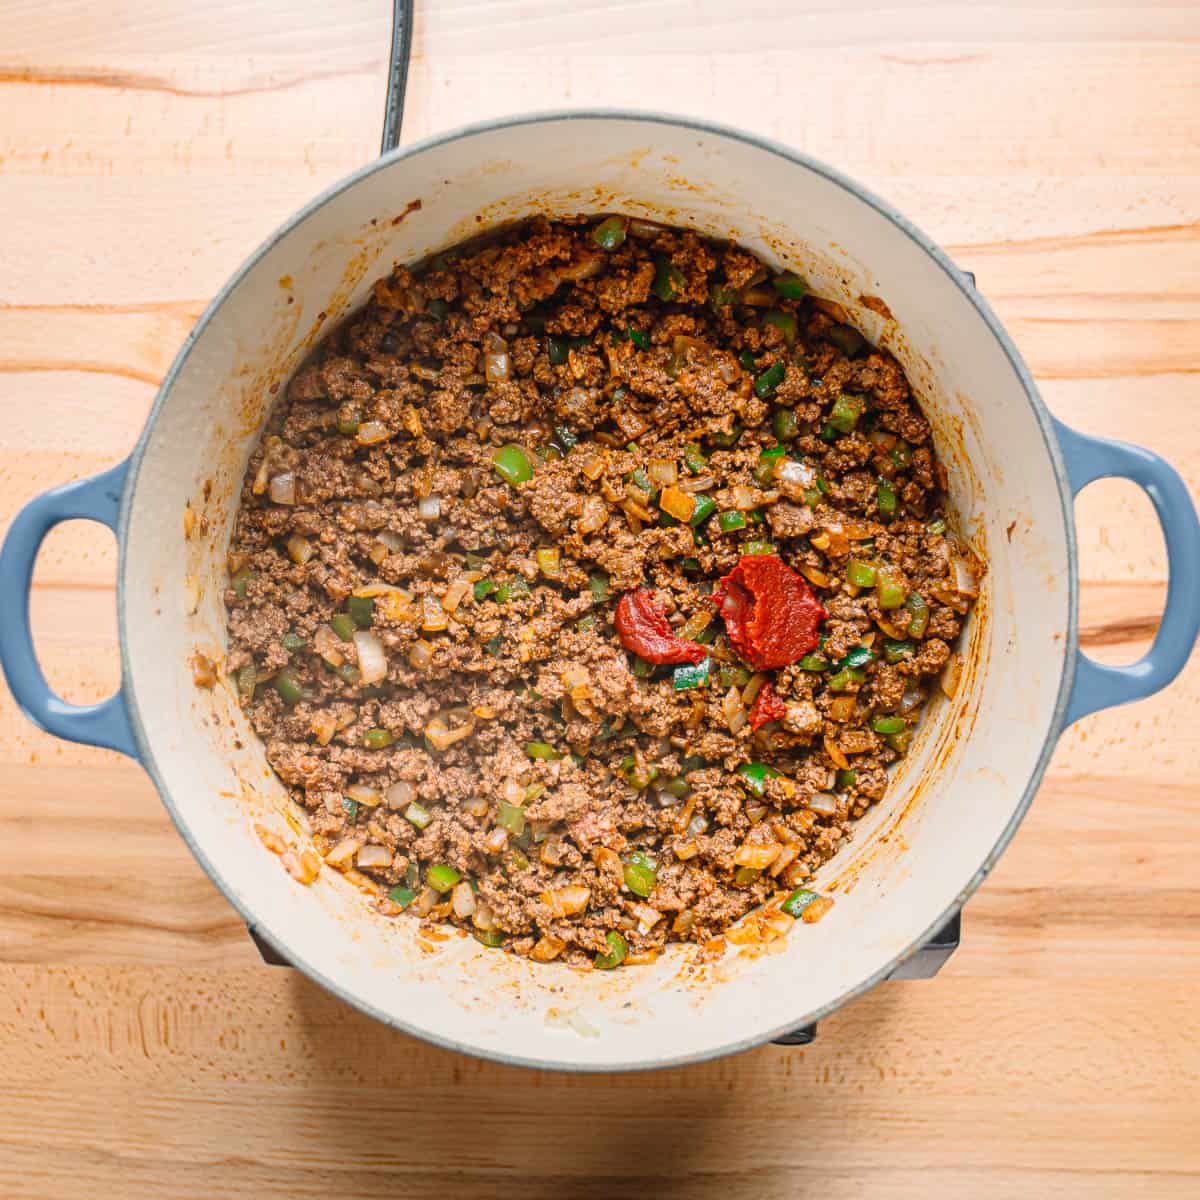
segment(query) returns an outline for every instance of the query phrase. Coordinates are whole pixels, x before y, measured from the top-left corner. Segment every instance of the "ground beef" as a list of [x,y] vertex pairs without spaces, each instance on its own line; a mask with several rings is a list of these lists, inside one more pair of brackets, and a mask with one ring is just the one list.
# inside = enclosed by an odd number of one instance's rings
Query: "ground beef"
[[[704,241],[691,232],[583,219],[532,223],[395,271],[294,376],[248,469],[229,555],[229,665],[248,715],[281,779],[309,814],[318,847],[331,865],[354,870],[383,912],[460,923],[483,941],[543,960],[648,959],[668,940],[709,940],[774,893],[799,887],[846,841],[854,818],[885,796],[888,765],[904,754],[932,682],[949,661],[981,567],[946,530],[941,468],[900,365],[832,316],[833,309],[741,248]],[[812,651],[779,670],[756,673],[734,653],[710,594],[744,555],[771,554],[804,577],[827,613]],[[677,635],[706,647],[701,668],[656,666],[628,652],[613,628],[620,594],[645,587]],[[767,681],[777,717],[754,729],[746,714]]]

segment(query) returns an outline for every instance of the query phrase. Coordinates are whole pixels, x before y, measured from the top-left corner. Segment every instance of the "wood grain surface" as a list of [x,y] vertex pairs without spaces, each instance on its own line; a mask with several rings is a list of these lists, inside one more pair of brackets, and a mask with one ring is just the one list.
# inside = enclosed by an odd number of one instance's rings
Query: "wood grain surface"
[[[236,917],[187,853],[141,770],[116,755],[57,742],[32,729],[0,689],[0,1195],[7,1197],[437,1196],[775,1198],[1196,1197],[1200,1192],[1200,720],[1196,660],[1173,690],[1137,706],[1091,717],[1065,735],[1029,819],[964,918],[964,945],[936,982],[885,985],[826,1022],[810,1049],[770,1048],[695,1068],[628,1077],[567,1077],[504,1069],[433,1049],[375,1026],[289,971],[262,966]],[[405,141],[471,120],[540,107],[627,104],[717,118],[787,141],[839,166],[894,202],[971,270],[1016,339],[1056,414],[1082,429],[1137,441],[1171,457],[1195,489],[1200,477],[1200,14],[1197,4],[1091,0],[1018,0],[1000,5],[742,0],[446,0],[419,5]],[[0,20],[0,523],[39,490],[107,467],[129,452],[168,364],[204,304],[258,240],[313,194],[374,155],[379,135],[390,17],[386,0],[119,0],[7,0]],[[1149,505],[1129,484],[1099,484],[1079,500],[1084,648],[1108,662],[1131,661],[1152,638],[1165,593],[1165,556]],[[115,688],[114,548],[107,532],[79,524],[54,531],[37,566],[33,607],[39,650],[51,680],[72,700],[96,700]]]

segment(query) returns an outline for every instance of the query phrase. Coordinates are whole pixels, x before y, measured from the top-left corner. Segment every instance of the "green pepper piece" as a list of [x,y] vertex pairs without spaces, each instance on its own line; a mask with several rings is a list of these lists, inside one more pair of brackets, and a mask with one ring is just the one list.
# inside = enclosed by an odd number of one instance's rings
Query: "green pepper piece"
[[509,600],[529,595],[530,591],[529,585],[523,577],[517,576],[500,584],[495,593],[495,597],[498,603],[507,603]]
[[792,441],[799,436],[800,429],[794,410],[786,408],[780,408],[773,413],[773,429],[776,437],[782,442]]
[[736,868],[734,876],[734,886],[741,888],[748,887],[756,881],[761,875],[761,869],[747,866],[741,866]]
[[593,240],[603,249],[609,251],[619,248],[625,242],[627,231],[627,223],[626,218],[619,216],[612,216],[600,223],[593,231]]
[[722,449],[731,449],[736,445],[742,434],[743,430],[740,425],[735,424],[732,430],[728,433],[721,432],[712,434],[711,437],[713,444]]
[[797,664],[801,670],[812,672],[821,672],[827,670],[830,665],[826,658],[818,654],[814,654],[810,653],[803,656]]
[[886,715],[877,717],[872,722],[872,728],[876,733],[884,735],[902,733],[907,727],[907,722],[903,717]]
[[878,570],[877,577],[877,599],[880,607],[886,610],[898,609],[904,604],[907,597],[907,589],[900,574],[890,567],[883,567]]
[[638,791],[644,790],[658,775],[657,765],[647,764],[643,771],[638,771],[635,758],[631,755],[625,758],[620,765],[619,770],[631,787]]
[[552,335],[547,338],[547,354],[551,365],[561,365],[567,363],[569,356],[569,344],[565,338]]
[[910,658],[915,653],[915,646],[913,642],[906,640],[899,640],[884,638],[883,643],[884,657],[886,662],[893,665]]
[[794,314],[783,310],[769,310],[763,318],[764,323],[778,328],[782,333],[788,346],[795,344],[797,334],[797,322]]
[[797,300],[802,299],[808,292],[808,284],[803,278],[792,272],[785,272],[776,276],[772,280],[772,285],[779,294],[784,297]]
[[659,785],[659,790],[680,799],[689,794],[691,789],[685,777],[681,774],[668,779],[665,783]]
[[757,367],[755,356],[748,348],[739,353],[738,357],[738,361],[741,367],[747,372],[752,373],[756,371]]
[[902,755],[906,754],[909,748],[913,734],[910,728],[903,731],[884,735],[884,741],[893,750]]
[[686,282],[682,272],[667,259],[660,259],[657,265],[651,289],[658,298],[666,303],[674,300],[682,293]]
[[847,692],[854,691],[865,681],[865,675],[861,670],[853,668],[844,668],[831,677],[828,682],[829,690],[837,692]]
[[484,648],[487,653],[493,656],[498,655],[503,643],[503,638],[501,634],[496,634],[484,644]]
[[835,441],[838,435],[838,431],[832,423],[826,422],[821,428],[818,435],[821,440],[828,443]]
[[520,446],[509,444],[497,449],[492,456],[492,464],[497,474],[506,482],[515,487],[532,478],[533,468],[526,453]]
[[766,399],[770,397],[784,380],[786,375],[786,366],[781,362],[776,362],[765,370],[755,379],[754,386],[755,394],[761,399]]
[[384,749],[391,745],[394,740],[393,734],[388,729],[376,727],[366,731],[363,737],[363,746],[369,749]]
[[847,582],[856,587],[863,588],[869,588],[875,585],[877,578],[877,568],[871,564],[851,558],[847,566],[846,576]]
[[791,893],[781,905],[781,910],[794,918],[799,919],[804,910],[815,901],[820,898],[819,894],[806,889],[800,888]]
[[435,320],[440,322],[445,318],[448,312],[448,305],[446,301],[440,298],[436,298],[429,300],[426,306],[426,314]]
[[837,325],[826,331],[823,337],[849,358],[858,357],[867,346],[866,338],[856,329],[847,325]]
[[760,454],[759,461],[753,472],[753,476],[760,486],[767,487],[773,482],[778,464],[786,454],[786,448],[781,445],[763,450]]
[[699,527],[711,516],[716,509],[716,502],[709,496],[699,493],[695,498],[695,507],[692,515],[687,523],[693,527]]
[[685,446],[683,453],[683,460],[689,471],[695,475],[703,473],[708,465],[707,459],[698,445],[692,443]]
[[898,504],[896,492],[889,481],[881,478],[878,483],[877,490],[877,501],[881,516],[885,518],[891,518],[896,515]]
[[432,814],[422,805],[414,799],[406,808],[402,816],[417,828],[423,830],[432,822]]
[[626,328],[630,339],[637,348],[644,351],[650,349],[650,339],[646,334],[640,331],[631,324]]
[[388,892],[388,899],[399,906],[402,909],[407,909],[416,898],[417,892],[413,889],[406,886],[397,886]]
[[702,686],[708,683],[711,661],[707,657],[697,664],[683,664],[676,666],[673,675],[673,690],[683,690]]
[[461,877],[458,871],[447,864],[435,864],[428,868],[426,878],[427,882],[433,889],[441,894],[447,893],[459,882]]
[[346,436],[352,436],[357,433],[361,423],[361,410],[356,406],[348,404],[343,404],[338,408],[337,419],[337,428],[339,433]]
[[373,622],[374,599],[370,597],[352,596],[347,601],[347,611],[354,624],[359,628],[369,628]]
[[594,961],[595,968],[607,970],[619,967],[626,957],[628,950],[628,944],[623,935],[616,931],[608,931],[604,937],[610,948],[609,953],[597,955]]
[[548,761],[556,761],[562,757],[549,742],[531,741],[526,744],[525,750],[528,756],[534,759]]
[[771,542],[761,539],[753,539],[746,541],[742,547],[742,555],[749,556],[770,555],[775,553],[775,547]]
[[837,664],[839,670],[847,668],[863,668],[876,660],[876,654],[871,648],[861,645],[851,649]]
[[929,622],[930,611],[927,604],[919,594],[912,592],[905,601],[905,606],[910,615],[909,631],[912,636],[919,638],[924,637]]
[[588,586],[595,604],[605,603],[609,597],[609,579],[606,573],[594,573],[589,576]]
[[482,601],[497,591],[499,585],[493,580],[485,578],[479,580],[474,584],[473,591],[474,598],[478,601]]
[[837,771],[836,780],[836,786],[842,790],[846,790],[855,786],[857,779],[857,770],[853,768],[844,768]]
[[646,855],[639,852],[632,855],[624,864],[623,871],[625,886],[636,895],[642,898],[649,897],[655,887],[658,867],[656,862]]
[[565,454],[576,446],[579,440],[578,436],[567,426],[560,425],[554,427],[555,438]]
[[357,626],[348,613],[338,613],[331,618],[330,625],[337,637],[343,641],[350,641]]
[[304,694],[302,686],[290,668],[284,668],[275,675],[273,682],[275,689],[287,706],[293,706],[303,698]]
[[293,632],[288,632],[282,636],[281,643],[284,649],[290,654],[294,653],[305,648],[306,642],[304,638]]
[[736,510],[722,513],[718,516],[718,526],[722,532],[733,532],[744,528],[747,523],[745,515],[741,511]]
[[361,677],[361,673],[358,667],[354,663],[345,662],[335,669],[335,673],[346,683],[352,685],[357,684]]
[[348,823],[352,825],[356,823],[357,819],[359,806],[357,801],[347,798],[343,798],[343,806],[346,813]]
[[912,447],[906,442],[900,439],[890,452],[891,460],[897,468],[904,470],[911,466],[912,460]]
[[849,433],[854,430],[865,409],[865,400],[861,397],[844,393],[839,395],[829,415],[828,422],[834,429],[841,433]]
[[741,298],[738,290],[716,283],[711,285],[709,295],[710,303],[715,310],[727,307],[737,302]]
[[485,930],[479,929],[473,929],[473,935],[478,942],[487,947],[492,948],[500,947],[503,943],[504,937],[504,932],[498,929]]
[[253,662],[239,669],[236,676],[236,684],[240,700],[245,704],[253,699],[257,683],[257,670]]
[[748,669],[738,666],[721,666],[719,673],[719,680],[721,688],[726,691],[731,687],[743,688],[750,681],[751,673]]
[[253,574],[248,568],[244,567],[232,576],[231,581],[231,585],[238,599],[245,599],[247,592],[248,583],[253,578]]
[[522,807],[501,800],[499,803],[497,823],[515,836],[520,836],[526,828],[526,817]]
[[930,534],[939,535],[944,535],[947,529],[945,518],[938,517],[933,520],[927,525],[927,529]]
[[779,778],[779,772],[773,768],[760,762],[749,762],[740,765],[737,769],[737,773],[742,776],[750,790],[756,795],[761,796],[765,795],[767,778]]

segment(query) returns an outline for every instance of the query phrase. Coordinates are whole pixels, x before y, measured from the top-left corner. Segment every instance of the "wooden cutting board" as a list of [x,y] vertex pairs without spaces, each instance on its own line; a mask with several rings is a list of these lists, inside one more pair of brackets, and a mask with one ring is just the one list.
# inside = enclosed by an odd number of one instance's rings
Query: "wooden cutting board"
[[[403,1038],[344,1008],[291,971],[262,966],[237,919],[187,853],[140,769],[115,755],[58,743],[32,729],[0,691],[0,1195],[7,1197],[441,1196],[775,1198],[1194,1197],[1200,1193],[1200,720],[1200,683],[1188,672],[1168,694],[1087,720],[1065,735],[1039,798],[1008,854],[965,913],[963,946],[936,982],[885,985],[826,1022],[810,1049],[769,1048],[698,1068],[612,1078],[541,1075],[479,1063]],[[479,118],[542,107],[620,103],[720,118],[806,149],[882,192],[974,273],[1034,369],[1050,407],[1071,425],[1152,446],[1200,482],[1200,9],[1185,5],[1018,0],[1002,6],[683,0],[445,0],[420,7],[404,140]],[[253,246],[300,204],[377,151],[390,16],[385,0],[131,0],[117,7],[74,0],[11,0],[0,11],[0,522],[37,491],[111,465],[130,450],[164,371],[203,305]],[[1148,645],[1164,598],[1165,558],[1148,503],[1128,485],[1101,484],[1079,501],[1085,649],[1107,661],[1129,661]],[[33,603],[38,644],[50,677],[70,699],[98,700],[117,685],[109,535],[78,524],[54,532],[39,563]]]

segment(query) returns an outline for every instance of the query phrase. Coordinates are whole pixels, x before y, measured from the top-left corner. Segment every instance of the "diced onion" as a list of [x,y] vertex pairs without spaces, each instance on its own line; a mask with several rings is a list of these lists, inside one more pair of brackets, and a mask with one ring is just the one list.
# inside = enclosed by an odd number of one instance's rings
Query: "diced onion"
[[739,510],[746,511],[752,510],[758,506],[760,498],[756,491],[744,485],[735,485],[729,489],[729,499],[731,507]]
[[366,445],[375,444],[387,439],[389,435],[388,427],[382,422],[375,420],[360,423],[356,436],[358,443]]
[[589,256],[582,257],[578,262],[558,268],[558,274],[561,279],[579,281],[594,277],[602,270],[604,263],[603,257],[599,255]]
[[422,498],[418,503],[418,513],[422,520],[429,521],[438,519],[441,514],[441,498],[433,495]]
[[382,801],[382,796],[377,789],[362,784],[354,784],[346,788],[345,794],[348,798],[368,807],[378,806]]
[[821,792],[816,794],[808,800],[807,807],[812,811],[821,815],[830,816],[836,815],[838,808],[837,798],[833,794]]
[[849,769],[849,761],[832,736],[826,735],[824,739],[824,747],[830,758],[839,769]]
[[794,484],[807,489],[816,485],[817,471],[808,463],[791,459],[787,459],[776,465],[775,476],[778,481]]
[[497,928],[494,912],[486,902],[477,901],[475,909],[472,915],[472,922],[476,929],[487,931]]
[[447,629],[447,619],[446,612],[438,598],[431,593],[427,593],[422,599],[422,629],[427,632],[436,632]]
[[919,707],[923,702],[925,698],[924,692],[921,689],[913,687],[906,690],[903,695],[899,706],[902,713],[908,713]]
[[707,819],[701,813],[695,813],[690,819],[687,825],[686,830],[687,834],[692,837],[698,836],[706,832],[708,827]]
[[450,584],[445,594],[441,599],[441,607],[448,613],[454,613],[461,603],[472,584],[472,580],[465,576],[461,576]]
[[337,730],[337,722],[333,715],[324,710],[318,710],[312,718],[311,729],[319,744],[323,746],[328,744]]
[[587,534],[597,531],[605,525],[608,519],[608,509],[602,498],[595,496],[587,496],[583,502],[581,515],[577,523],[577,528],[580,533]]
[[269,485],[269,495],[272,502],[285,505],[294,505],[296,501],[296,481],[294,473],[289,470],[271,478]]
[[942,672],[940,680],[940,687],[946,697],[952,699],[956,696],[961,679],[963,670],[963,658],[957,653],[951,656]]
[[386,677],[388,667],[383,645],[378,635],[365,631],[356,631],[353,636],[358,658],[358,663],[362,683],[369,685],[379,682]]
[[313,638],[313,645],[319,656],[331,666],[338,667],[344,663],[345,657],[340,648],[341,643],[331,627],[327,625],[322,625],[317,628]]
[[471,734],[474,729],[473,722],[468,722],[456,728],[452,729],[447,725],[445,717],[439,714],[430,720],[426,726],[424,732],[431,745],[438,751],[444,750]]
[[415,789],[409,781],[400,781],[389,786],[383,794],[387,805],[390,809],[402,811],[415,799]]
[[747,714],[743,705],[739,690],[734,686],[729,689],[722,701],[722,712],[730,732],[736,734],[747,723]]
[[590,890],[586,887],[578,885],[570,885],[565,887],[548,889],[542,893],[539,898],[551,911],[557,919],[576,914],[586,908],[590,900]]
[[415,670],[426,671],[432,663],[433,659],[434,648],[431,643],[423,639],[418,639],[410,648],[408,654],[408,661]]
[[655,222],[634,217],[630,219],[628,225],[628,231],[632,236],[644,238],[654,237],[665,230],[666,226]]
[[485,850],[492,854],[501,854],[508,845],[509,831],[502,827],[496,827],[487,834],[483,841]]
[[809,566],[805,564],[799,564],[799,572],[811,583],[815,586],[827,589],[830,585],[830,579],[825,573],[814,567]]
[[553,961],[565,949],[566,943],[560,939],[556,938],[551,935],[543,935],[534,946],[530,953],[530,957],[536,961],[541,962]]
[[664,459],[654,459],[649,461],[646,467],[646,473],[649,478],[660,486],[674,485],[678,479],[678,469],[676,461]]
[[296,564],[302,565],[311,559],[314,552],[314,547],[308,538],[300,535],[293,535],[287,539],[286,546],[289,555]]
[[349,864],[364,843],[363,839],[359,837],[349,837],[341,840],[332,847],[325,856],[325,862],[329,865],[335,867],[341,867]]
[[507,352],[489,353],[485,355],[485,379],[490,383],[507,381],[510,376],[510,359]]
[[363,869],[385,869],[391,866],[393,861],[392,851],[385,846],[372,844],[364,847],[359,851],[357,858],[357,865]]
[[734,861],[736,865],[760,869],[764,869],[772,864],[779,855],[782,848],[777,844],[767,845],[750,845],[744,844],[735,852]]
[[476,909],[476,900],[470,884],[464,880],[455,885],[451,894],[451,900],[453,911],[458,918],[464,919],[472,916]]
[[630,910],[637,919],[639,931],[644,934],[649,932],[663,917],[662,913],[648,905],[637,901],[630,906]]

